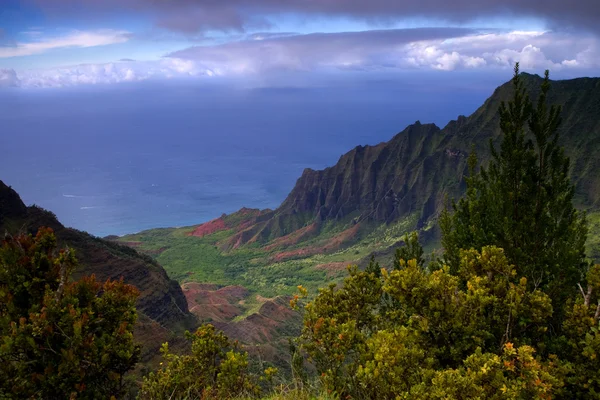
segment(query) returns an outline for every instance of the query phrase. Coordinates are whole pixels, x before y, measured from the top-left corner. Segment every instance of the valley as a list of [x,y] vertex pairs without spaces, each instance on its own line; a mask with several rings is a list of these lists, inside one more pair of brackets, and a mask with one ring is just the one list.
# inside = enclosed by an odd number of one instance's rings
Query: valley
[[[234,338],[247,345],[264,344],[271,340],[279,341],[289,325],[299,327],[299,319],[291,314],[284,320],[263,315],[265,310],[297,292],[300,284],[313,295],[329,282],[340,283],[346,275],[346,267],[352,264],[365,268],[372,254],[382,266],[390,266],[395,248],[401,245],[404,234],[417,230],[428,257],[435,257],[441,246],[437,219],[442,209],[464,193],[467,155],[473,150],[486,163],[488,141],[497,142],[500,136],[497,111],[499,106],[510,95],[510,82],[496,89],[491,97],[470,117],[461,116],[441,129],[434,125],[417,122],[396,135],[388,142],[372,146],[359,146],[342,156],[336,165],[321,171],[306,169],[285,201],[275,210],[243,209],[196,226],[151,230],[112,239],[153,257],[165,268],[171,278],[182,284],[192,313],[201,321],[214,323]],[[590,229],[587,247],[590,258],[600,257],[600,159],[593,149],[600,147],[600,79],[581,78],[567,81],[554,81],[550,101],[563,105],[561,139],[572,162],[571,177],[576,186],[576,206],[587,211]],[[541,77],[523,73],[526,85],[534,97]],[[263,319],[265,331],[257,336],[255,322]]]

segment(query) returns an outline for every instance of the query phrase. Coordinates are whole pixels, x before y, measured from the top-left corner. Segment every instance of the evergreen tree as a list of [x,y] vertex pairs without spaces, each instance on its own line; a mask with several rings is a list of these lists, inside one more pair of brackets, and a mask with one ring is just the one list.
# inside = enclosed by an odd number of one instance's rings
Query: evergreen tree
[[535,107],[527,95],[517,63],[514,72],[513,82],[514,90],[513,97],[507,104],[503,102],[499,110],[502,141],[498,150],[490,143],[492,157],[488,167],[477,170],[477,159],[473,153],[469,159],[469,172],[466,196],[454,205],[454,215],[442,215],[443,244],[446,251],[446,261],[456,272],[460,249],[481,248],[487,245],[494,245],[503,248],[510,262],[516,266],[519,275],[527,277],[529,288],[541,288],[551,296],[554,304],[562,304],[567,296],[575,291],[576,285],[585,275],[586,267],[584,247],[587,233],[585,216],[575,210],[573,204],[574,188],[569,179],[569,160],[559,143],[558,128],[561,122],[559,106],[547,106],[547,99],[550,88],[549,74],[547,70]]
[[374,254],[373,256],[372,254],[368,265],[365,269],[365,272],[374,274],[375,277],[379,278],[381,275],[381,268],[379,262],[376,262]]
[[423,257],[424,251],[422,247],[419,242],[419,238],[418,234],[415,230],[414,232],[405,235],[403,239],[404,243],[402,247],[396,249],[395,253],[394,262],[394,269],[399,269],[401,265],[401,260],[407,261],[412,260],[416,260],[418,266],[423,268],[424,264],[424,259]]

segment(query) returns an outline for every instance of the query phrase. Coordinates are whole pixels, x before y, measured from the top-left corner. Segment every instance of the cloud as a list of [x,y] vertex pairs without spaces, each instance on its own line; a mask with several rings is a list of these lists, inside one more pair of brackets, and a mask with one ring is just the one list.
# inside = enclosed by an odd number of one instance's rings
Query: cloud
[[68,87],[80,85],[101,84],[110,84],[128,82],[136,82],[155,79],[208,76],[215,75],[212,71],[199,68],[193,61],[169,58],[158,61],[143,62],[137,61],[122,61],[114,63],[94,64],[85,64],[66,67],[37,70],[25,70],[16,75],[14,70],[0,71],[0,86],[3,86],[3,73],[7,73],[6,82],[13,82],[13,86],[28,88]]
[[418,0],[254,0],[102,0],[28,0],[36,3],[48,12],[75,12],[83,10],[89,14],[103,10],[107,13],[114,9],[127,9],[140,13],[146,13],[154,17],[158,25],[179,31],[192,32],[212,30],[239,31],[250,25],[268,22],[269,18],[284,14],[293,14],[310,16],[346,17],[374,22],[391,21],[409,17],[424,17],[441,19],[460,23],[488,17],[536,17],[546,20],[555,26],[572,27],[600,32],[597,19],[600,14],[600,2],[596,0],[546,0],[543,4],[536,0]]
[[308,72],[302,80],[314,73],[336,73],[340,76],[347,71],[397,73],[403,71],[438,70],[442,71],[469,70],[511,69],[518,60],[523,69],[538,72],[546,68],[554,71],[571,70],[600,71],[600,39],[592,35],[578,35],[552,32],[522,31],[509,32],[493,31],[484,32],[457,28],[419,29],[383,30],[324,34],[248,35],[246,39],[221,44],[196,46],[171,53],[156,61],[136,61],[124,59],[114,63],[81,65],[52,69],[3,72],[3,82],[12,82],[11,86],[32,87],[63,87],[84,84],[102,84],[174,78],[211,78],[251,80],[256,79],[266,85],[277,80],[298,83],[299,73]]
[[478,32],[465,29],[440,28],[436,29],[413,29],[300,35],[241,41],[212,46],[197,46],[172,53],[172,57],[193,61],[198,65],[224,75],[231,74],[266,73],[279,70],[313,71],[323,69],[386,70],[418,68],[448,70],[490,67],[494,68],[511,68],[516,61],[520,61],[524,69],[545,68],[558,69],[579,67],[584,68],[600,68],[600,56],[599,39],[593,36],[578,36],[548,32]]
[[596,37],[550,32],[521,32],[517,31],[505,33],[487,33],[440,41],[425,41],[412,43],[409,47],[408,52],[410,63],[417,67],[431,67],[439,69],[454,69],[462,67],[479,67],[484,66],[491,67],[510,68],[516,62],[520,62],[523,69],[527,70],[536,69],[551,69],[556,71],[568,68],[600,68],[600,40]]
[[13,69],[0,69],[0,88],[13,87],[19,87],[20,85],[20,81],[16,73]]
[[386,30],[373,30],[373,31],[299,35],[246,40],[211,46],[197,46],[172,53],[168,56],[194,61],[208,69],[224,74],[255,73],[267,72],[273,70],[299,70],[308,71],[322,68],[363,69],[377,68],[389,66],[395,67],[402,56],[404,46],[415,41],[443,39],[473,34],[473,30],[456,28],[422,28],[418,29]]
[[43,38],[39,40],[28,42],[18,42],[10,46],[0,46],[0,58],[5,58],[25,56],[42,53],[54,49],[73,47],[78,47],[82,48],[107,45],[126,42],[130,39],[131,35],[128,31],[104,30],[97,31],[74,31],[66,35],[49,38]]

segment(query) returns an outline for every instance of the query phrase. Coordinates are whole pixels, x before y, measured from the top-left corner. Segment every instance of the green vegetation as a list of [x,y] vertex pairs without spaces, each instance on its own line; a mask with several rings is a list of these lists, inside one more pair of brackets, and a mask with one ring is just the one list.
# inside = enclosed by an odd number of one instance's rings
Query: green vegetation
[[[471,173],[466,196],[441,219],[445,257],[426,266],[419,260],[422,254],[415,239],[407,241],[407,247],[397,252],[394,271],[381,270],[379,277],[373,262],[364,273],[353,267],[341,288],[322,289],[314,300],[305,304],[304,328],[298,342],[315,366],[325,389],[343,398],[414,399],[465,399],[600,398],[600,264],[592,267],[585,259],[586,221],[572,207],[573,188],[566,176],[569,163],[556,143],[557,109],[546,113],[545,103],[549,80],[544,80],[537,109],[531,109],[520,84],[517,65],[514,78],[515,90],[513,99],[501,108],[501,125],[505,134],[499,154],[492,148],[493,159],[488,168],[475,173],[475,159],[471,159]],[[524,126],[527,122],[536,142],[527,141]],[[304,292],[292,300],[296,307]]]
[[72,249],[56,251],[56,237],[51,229],[42,228],[35,237],[28,235],[4,238],[0,255],[0,398],[67,398],[93,399],[124,395],[127,389],[125,375],[139,361],[140,347],[133,344],[133,327],[137,317],[134,304],[138,295],[137,289],[120,281],[96,282],[94,275],[72,283],[70,276],[77,263]]
[[[275,256],[283,251],[290,252],[300,249],[321,248],[322,244],[334,238],[347,228],[342,224],[330,223],[320,231],[318,235],[302,242],[282,248],[278,247],[269,250],[267,246],[256,246],[248,245],[241,248],[228,250],[219,248],[219,244],[233,236],[233,230],[224,230],[201,237],[190,236],[195,228],[160,229],[145,231],[138,234],[121,237],[120,241],[134,246],[140,251],[153,256],[167,271],[172,278],[182,282],[205,282],[224,286],[231,285],[241,285],[253,292],[266,297],[294,294],[297,286],[301,284],[314,291],[329,279],[340,281],[347,264],[357,263],[369,257],[375,251],[387,248],[403,240],[405,234],[411,231],[416,219],[412,216],[387,226],[379,225],[363,237],[358,236],[346,247],[326,253],[307,254],[280,261],[275,261]],[[346,264],[334,271],[314,267],[326,265],[332,263]]]
[[588,235],[588,239],[586,245],[586,251],[590,258],[596,260],[600,259],[600,212],[589,212],[586,217],[587,219],[589,232]]
[[547,107],[547,98],[550,87],[548,71],[542,84],[537,106],[533,106],[523,87],[517,64],[514,77],[514,97],[508,104],[500,103],[500,123],[504,136],[499,151],[491,145],[492,159],[487,167],[476,173],[476,159],[473,154],[469,161],[471,175],[467,180],[467,195],[454,206],[454,214],[451,218],[447,213],[442,217],[443,245],[446,251],[445,260],[453,271],[457,270],[460,257],[460,249],[477,248],[492,244],[502,247],[511,263],[522,269],[522,273],[528,280],[530,286],[548,291],[556,302],[562,301],[573,292],[585,269],[585,246],[587,230],[585,217],[576,211],[572,203],[575,190],[568,177],[570,162],[559,145],[558,127],[560,123],[560,107]]
[[[162,347],[162,363],[144,376],[137,396],[142,399],[193,399],[242,398],[297,399],[600,399],[600,267],[585,257],[598,255],[600,212],[584,214],[575,209],[576,185],[570,179],[570,161],[561,145],[561,109],[550,104],[550,83],[547,72],[538,91],[527,87],[516,65],[511,94],[498,103],[500,141],[490,140],[489,154],[477,160],[475,148],[468,160],[467,194],[442,213],[440,223],[442,250],[428,258],[421,243],[424,235],[431,246],[436,239],[432,220],[422,219],[428,203],[389,224],[361,218],[360,212],[334,213],[336,220],[326,219],[308,223],[306,210],[290,217],[270,211],[244,210],[193,228],[151,230],[120,239],[161,261],[179,281],[205,282],[220,285],[238,284],[250,289],[251,297],[244,288],[207,289],[205,285],[189,285],[209,298],[215,322],[184,334],[191,350],[178,355],[166,342]],[[51,230],[41,228],[36,236],[6,237],[0,255],[0,374],[0,398],[34,397],[51,398],[108,398],[126,393],[126,375],[139,359],[139,349],[133,342],[136,290],[120,281],[98,284],[92,276],[73,283],[67,279],[76,262],[71,250],[56,252],[56,238]],[[280,336],[298,336],[289,341],[289,375],[279,371],[250,347],[244,348],[216,329],[223,315],[233,315],[232,320],[265,342],[275,339],[270,351],[282,352]],[[292,293],[290,307],[303,313],[304,323],[298,335],[288,322],[299,315],[281,305],[283,300],[258,298]],[[126,253],[130,262],[138,260],[135,251],[126,252],[117,245],[99,241],[100,249]],[[433,180],[436,176],[417,163],[419,174]],[[12,196],[16,208],[23,216],[28,211]],[[381,211],[386,219],[396,211],[389,206]],[[425,148],[429,155],[440,142],[430,143]],[[527,92],[537,93],[538,101],[532,104]],[[353,156],[372,150],[357,147]],[[328,279],[329,285],[314,292]],[[352,179],[344,169],[343,179]],[[144,262],[158,268],[150,259]]]
[[202,325],[194,334],[186,333],[187,338],[192,342],[190,355],[180,355],[171,354],[166,343],[162,347],[161,352],[166,363],[160,370],[145,377],[139,395],[140,399],[155,400],[181,398],[189,399],[222,398],[230,398],[242,395],[258,393],[258,387],[251,382],[248,372],[247,354],[236,351],[236,344],[232,344],[222,332],[217,332],[212,325]]

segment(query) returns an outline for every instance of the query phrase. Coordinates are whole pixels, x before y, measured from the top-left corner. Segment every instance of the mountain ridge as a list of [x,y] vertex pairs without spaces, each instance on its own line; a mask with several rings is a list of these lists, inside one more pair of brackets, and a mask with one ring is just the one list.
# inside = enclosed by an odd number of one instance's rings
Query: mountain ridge
[[[348,216],[373,219],[378,222],[389,223],[415,211],[420,213],[417,228],[421,228],[440,211],[445,197],[458,198],[464,189],[463,178],[470,144],[474,144],[476,152],[483,163],[487,162],[488,143],[491,138],[496,143],[500,136],[497,111],[501,101],[508,99],[512,90],[511,83],[507,82],[494,90],[493,94],[471,116],[460,116],[442,128],[430,123],[424,124],[417,120],[389,140],[375,145],[358,146],[341,156],[336,164],[321,170],[305,169],[290,193],[278,208],[273,211],[270,221],[263,222],[249,241],[257,239],[264,243],[302,228],[312,221],[341,220]],[[593,114],[593,109],[586,108],[581,102],[587,102],[589,107],[600,106],[600,78],[577,78],[564,81],[553,81],[549,101],[554,103],[564,101],[563,112],[567,117],[561,127],[561,140],[569,145],[574,131],[581,130],[598,133],[600,122],[587,123],[573,114],[573,109],[588,110],[586,117]],[[596,159],[591,166],[574,157],[572,177],[577,187],[579,205],[583,207],[597,207],[600,203],[600,179],[589,179],[591,170],[600,165]],[[588,149],[597,148],[579,134],[572,146],[567,146],[567,153],[584,153],[587,160],[594,158]],[[542,79],[539,75],[523,74],[526,85],[532,96],[536,96]],[[596,134],[592,144],[600,143],[600,137]]]
[[[249,262],[253,265],[267,265],[291,259],[300,259],[320,254],[334,254],[368,239],[374,246],[381,241],[374,237],[376,232],[390,231],[384,246],[393,247],[401,243],[397,226],[406,231],[419,229],[431,248],[437,239],[435,219],[449,199],[457,199],[464,193],[467,156],[473,149],[484,166],[489,160],[489,142],[497,144],[500,138],[498,109],[512,94],[512,82],[508,81],[495,89],[489,98],[469,116],[460,115],[442,128],[434,124],[417,121],[396,134],[388,141],[373,145],[357,146],[341,156],[335,164],[321,170],[306,168],[280,206],[273,210],[241,210],[206,223],[220,226],[219,230],[196,239],[213,247],[216,268],[227,267],[226,263]],[[593,211],[600,208],[600,177],[595,171],[600,170],[600,158],[595,150],[600,148],[600,78],[577,78],[568,80],[551,81],[548,103],[562,105],[563,122],[559,130],[561,143],[572,160],[571,178],[576,187],[576,204],[579,208]],[[171,231],[149,231],[127,236],[122,241],[139,240],[140,250],[161,251],[156,257],[170,270],[171,263],[178,263],[177,271],[187,269],[193,274],[195,261],[184,256],[193,242],[179,242],[179,231],[186,237],[194,230],[209,231],[214,228],[202,225]],[[523,82],[532,99],[536,99],[542,80],[541,76],[523,73]],[[389,253],[384,247],[374,247],[368,253]],[[191,280],[194,276],[177,272],[176,279]],[[364,263],[364,259],[348,255],[345,261]],[[178,247],[179,257],[168,249]],[[361,248],[357,250],[362,257],[366,250]],[[235,265],[242,272],[245,267]],[[235,282],[223,281],[226,285]]]

